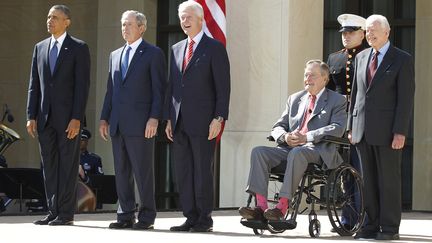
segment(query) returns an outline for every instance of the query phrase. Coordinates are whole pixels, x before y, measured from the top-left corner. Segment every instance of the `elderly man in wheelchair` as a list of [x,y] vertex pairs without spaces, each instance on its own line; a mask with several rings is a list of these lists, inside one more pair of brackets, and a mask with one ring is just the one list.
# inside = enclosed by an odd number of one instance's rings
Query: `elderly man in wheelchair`
[[[254,229],[255,235],[260,230],[268,229],[273,233],[279,233],[287,229],[292,229],[296,227],[295,220],[300,202],[302,192],[308,195],[307,200],[320,203],[320,199],[312,194],[314,185],[321,184],[328,184],[329,171],[333,171],[341,166],[343,160],[338,152],[338,145],[328,140],[329,137],[334,137],[340,143],[346,127],[347,118],[346,107],[346,97],[325,88],[329,75],[329,68],[327,64],[319,60],[311,60],[306,63],[304,74],[304,90],[291,95],[288,99],[285,109],[281,117],[273,127],[270,138],[278,143],[276,147],[257,146],[251,151],[251,166],[246,190],[250,195],[247,206],[239,208],[239,212],[242,217],[241,224]],[[269,207],[268,202],[268,187],[269,181],[273,178],[279,179],[282,184],[275,198],[277,204],[273,207]],[[339,180],[333,188],[339,188],[327,194],[326,205],[328,200],[336,197],[329,194],[340,194],[344,192],[343,179],[339,168],[337,175],[332,175],[333,180]],[[310,215],[310,235],[316,238],[319,234],[320,226],[313,208]],[[340,199],[334,199],[330,206],[333,221],[338,221],[336,208],[341,208]],[[345,232],[351,230],[345,230],[341,224],[335,223],[337,233]],[[354,169],[349,168],[349,173],[354,174],[356,180],[362,181]],[[252,196],[255,196],[255,207],[249,206]],[[287,220],[289,208],[292,208],[291,219]],[[272,173],[277,170],[283,174]]]

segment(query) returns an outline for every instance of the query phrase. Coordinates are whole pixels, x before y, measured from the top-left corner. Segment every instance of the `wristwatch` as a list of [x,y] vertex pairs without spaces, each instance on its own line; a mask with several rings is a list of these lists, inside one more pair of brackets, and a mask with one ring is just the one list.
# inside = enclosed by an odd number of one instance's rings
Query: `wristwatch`
[[220,116],[218,116],[213,119],[215,119],[219,122],[222,123],[224,120],[224,118]]

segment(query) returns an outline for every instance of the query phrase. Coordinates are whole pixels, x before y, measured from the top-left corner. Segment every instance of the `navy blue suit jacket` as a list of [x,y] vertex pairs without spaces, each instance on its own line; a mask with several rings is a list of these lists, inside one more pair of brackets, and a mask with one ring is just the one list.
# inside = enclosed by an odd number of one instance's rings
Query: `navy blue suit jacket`
[[184,72],[181,71],[187,43],[187,39],[183,40],[172,46],[171,55],[169,85],[167,94],[166,109],[166,119],[171,120],[172,129],[175,130],[180,107],[185,130],[189,135],[204,136],[208,136],[210,123],[214,117],[220,116],[227,120],[229,111],[230,85],[230,66],[226,50],[222,43],[209,37],[204,34]]
[[130,62],[124,81],[121,75],[121,59],[125,46],[113,51],[110,56],[109,67],[109,73],[107,85],[107,89],[100,119],[108,122],[110,126],[110,135],[113,136],[119,132],[123,135],[128,136],[144,136],[145,132],[146,124],[149,118],[162,119],[162,113],[165,85],[167,80],[166,75],[166,65],[164,56],[161,49],[142,40]]
[[48,56],[49,58],[50,43],[51,37],[44,40],[36,44],[34,50],[33,54],[31,71],[28,94],[27,113],[27,120],[37,120],[37,127],[38,131],[42,131],[46,124],[49,115],[55,119],[53,126],[57,126],[58,129],[66,129],[71,119],[77,119],[82,122],[84,117],[90,81],[90,56],[87,44],[80,40],[67,35],[61,47],[54,71],[52,75],[50,70]]

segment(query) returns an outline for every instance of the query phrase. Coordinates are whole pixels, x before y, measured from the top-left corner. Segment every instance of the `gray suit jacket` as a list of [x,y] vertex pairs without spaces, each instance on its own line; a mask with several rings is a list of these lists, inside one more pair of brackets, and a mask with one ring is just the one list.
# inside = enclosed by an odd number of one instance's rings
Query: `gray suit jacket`
[[[345,97],[326,88],[318,100],[310,120],[307,125],[308,127],[308,132],[313,138],[312,146],[314,146],[319,153],[326,166],[330,169],[335,168],[343,162],[341,157],[337,151],[337,145],[320,141],[324,136],[329,135],[340,137],[342,136],[345,130],[347,120],[346,105],[346,101]],[[273,127],[271,135],[276,141],[287,132],[291,132],[299,128],[299,126],[303,118],[304,112],[308,103],[308,97],[309,93],[306,91],[300,91],[290,96],[287,101],[286,108],[281,117]]]
[[357,55],[355,73],[348,126],[348,130],[352,130],[352,139],[354,143],[359,143],[364,136],[367,143],[371,145],[391,145],[395,133],[407,136],[409,129],[409,125],[413,109],[415,84],[414,79],[414,67],[411,55],[391,45],[390,46],[376,72],[370,86],[367,83],[366,72],[372,51],[372,48],[368,48]]

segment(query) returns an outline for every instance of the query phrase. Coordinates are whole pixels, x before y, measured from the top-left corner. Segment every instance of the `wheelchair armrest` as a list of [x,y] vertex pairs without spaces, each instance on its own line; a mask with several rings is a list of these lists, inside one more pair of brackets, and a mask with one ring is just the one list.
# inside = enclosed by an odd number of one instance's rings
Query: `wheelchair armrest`
[[350,145],[349,139],[344,137],[339,137],[328,135],[327,135],[322,138],[322,141],[327,142],[343,145],[347,146]]

